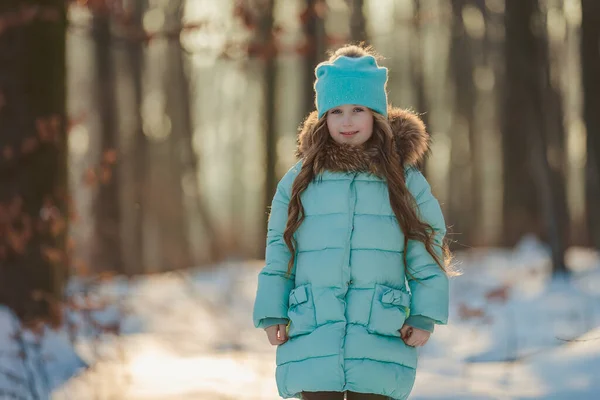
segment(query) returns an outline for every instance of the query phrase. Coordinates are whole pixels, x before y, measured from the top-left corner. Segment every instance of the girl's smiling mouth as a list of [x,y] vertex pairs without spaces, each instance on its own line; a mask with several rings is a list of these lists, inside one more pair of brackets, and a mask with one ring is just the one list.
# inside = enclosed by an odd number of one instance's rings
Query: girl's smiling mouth
[[350,136],[358,133],[358,131],[350,131],[348,132],[340,132],[341,135],[346,136]]

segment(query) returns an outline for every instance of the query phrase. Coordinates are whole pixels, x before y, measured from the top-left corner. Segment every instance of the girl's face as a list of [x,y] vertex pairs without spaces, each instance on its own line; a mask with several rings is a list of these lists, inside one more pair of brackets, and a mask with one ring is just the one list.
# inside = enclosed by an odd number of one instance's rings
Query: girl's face
[[368,108],[363,106],[347,104],[333,108],[327,112],[327,128],[333,140],[341,144],[348,144],[354,146],[359,146],[363,144],[372,136],[373,130],[373,112]]

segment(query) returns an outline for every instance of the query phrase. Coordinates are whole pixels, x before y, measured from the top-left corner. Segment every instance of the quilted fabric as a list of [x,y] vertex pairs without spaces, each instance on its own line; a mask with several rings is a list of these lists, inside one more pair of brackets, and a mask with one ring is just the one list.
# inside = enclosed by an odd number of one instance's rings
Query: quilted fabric
[[[399,330],[409,315],[422,316],[438,324],[448,323],[448,278],[420,242],[409,241],[404,249],[404,237],[390,205],[386,182],[374,175],[363,172],[323,172],[308,186],[302,197],[306,218],[295,234],[298,245],[294,269],[290,278],[286,274],[290,254],[283,240],[292,183],[302,167],[299,161],[280,181],[272,205],[267,237],[266,264],[259,276],[253,317],[256,327],[262,327],[268,319],[289,320],[289,341],[277,347],[276,378],[280,395],[284,398],[300,397],[300,391],[349,391],[386,395],[394,399],[406,399],[412,390],[417,364],[417,350],[406,345],[400,337]],[[431,193],[429,183],[416,168],[408,167],[405,171],[407,186],[416,200],[420,218],[436,230],[436,242],[440,245],[445,234],[445,224],[439,204]],[[403,252],[407,253],[407,267],[403,260]],[[416,280],[411,279],[406,272],[406,267]]]

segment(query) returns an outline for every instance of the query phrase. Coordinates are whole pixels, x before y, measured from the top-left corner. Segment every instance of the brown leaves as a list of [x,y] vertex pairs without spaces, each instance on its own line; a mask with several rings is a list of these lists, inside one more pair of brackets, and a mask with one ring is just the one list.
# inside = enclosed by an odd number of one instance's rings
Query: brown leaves
[[111,181],[112,175],[112,169],[109,167],[104,165],[100,167],[100,181],[103,185],[107,185]]
[[19,196],[14,196],[12,200],[7,204],[0,204],[0,233],[5,239],[0,253],[0,257],[5,258],[10,249],[15,253],[20,255],[24,254],[27,245],[33,234],[32,223],[31,217],[23,213],[23,199]]
[[[7,258],[11,253],[18,256],[24,256],[35,234],[43,241],[55,243],[61,243],[60,238],[66,234],[68,221],[52,199],[48,195],[39,211],[31,215],[25,207],[23,196],[16,195],[6,203],[0,203],[0,238],[0,260]],[[39,251],[46,260],[52,263],[66,263],[66,250],[58,248],[53,244],[42,244]]]
[[[23,138],[20,143],[5,144],[0,150],[0,160],[7,162],[13,161],[20,156],[25,156],[30,155],[37,151],[43,144],[56,145],[60,144],[63,139],[64,135],[62,128],[61,116],[57,114],[53,114],[49,116],[35,119],[35,135]],[[0,109],[4,104],[4,97],[0,91]]]
[[117,151],[114,149],[108,149],[104,151],[103,156],[103,161],[105,164],[112,165],[116,164],[117,160]]
[[64,251],[60,249],[47,246],[42,246],[41,250],[42,254],[49,263],[55,264],[59,264],[63,263],[66,259]]
[[84,184],[89,187],[94,187],[99,183],[103,185],[106,185],[110,183],[113,177],[113,169],[118,160],[118,153],[116,149],[106,149],[102,155],[102,160],[99,166],[89,168],[85,171],[83,179]]
[[463,320],[467,320],[471,319],[482,318],[485,316],[485,312],[483,308],[472,308],[463,303],[462,302],[459,306],[459,317]]
[[36,20],[56,22],[60,19],[61,13],[59,9],[55,7],[32,5],[23,5],[13,11],[1,13],[0,16],[0,35],[9,29],[32,23]]
[[485,298],[489,301],[491,302],[496,301],[501,303],[505,303],[508,300],[510,292],[510,286],[508,285],[504,285],[502,286],[497,288],[489,291],[485,294]]
[[[464,303],[460,303],[458,311],[458,314],[461,320],[480,319],[486,322],[490,322],[491,318],[486,314],[486,307],[471,307]],[[503,285],[485,292],[484,297],[488,304],[493,302],[500,303],[505,303],[509,300],[511,286],[507,284]]]
[[84,260],[80,259],[77,259],[72,262],[72,269],[74,273],[74,275],[82,277],[86,277],[90,275],[91,275],[91,270],[89,266]]
[[234,17],[239,18],[245,28],[249,30],[253,30],[256,28],[256,24],[255,17],[253,13],[249,4],[245,1],[241,0],[236,0],[234,7]]
[[58,21],[60,14],[59,10],[55,7],[43,7],[35,5],[24,5],[11,12],[5,12],[0,15],[0,35],[12,28],[15,28],[27,24],[29,24],[36,20],[47,21]]
[[2,149],[2,155],[5,160],[5,161],[9,161],[13,159],[14,155],[14,151],[12,147],[10,146],[4,146]]
[[91,168],[86,169],[85,173],[84,174],[83,181],[86,186],[94,186],[97,182],[98,181],[95,169],[90,167]]
[[37,133],[41,143],[60,143],[60,139],[61,137],[60,133],[61,125],[61,119],[59,115],[53,115],[43,118],[36,118],[36,127]]
[[31,138],[27,138],[22,142],[21,147],[21,153],[24,154],[28,154],[33,152],[38,148],[39,144],[38,140],[34,137],[29,137]]

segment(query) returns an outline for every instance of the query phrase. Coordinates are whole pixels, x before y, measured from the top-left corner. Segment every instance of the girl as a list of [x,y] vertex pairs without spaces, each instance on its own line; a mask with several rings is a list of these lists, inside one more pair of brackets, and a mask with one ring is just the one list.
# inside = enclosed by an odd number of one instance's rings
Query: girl
[[449,293],[443,241],[446,230],[440,207],[423,175],[415,168],[429,150],[429,137],[421,120],[407,111],[388,107],[386,91],[387,69],[378,65],[370,50],[355,46],[344,46],[316,68],[316,110],[305,120],[299,136],[299,162],[289,170],[279,183],[272,204],[267,236],[266,265],[259,275],[253,318],[256,327],[265,329],[270,343],[277,346],[276,377],[279,393],[283,398],[322,399],[358,399],[406,399],[412,390],[417,364],[417,348],[427,342],[435,324],[447,324]]

